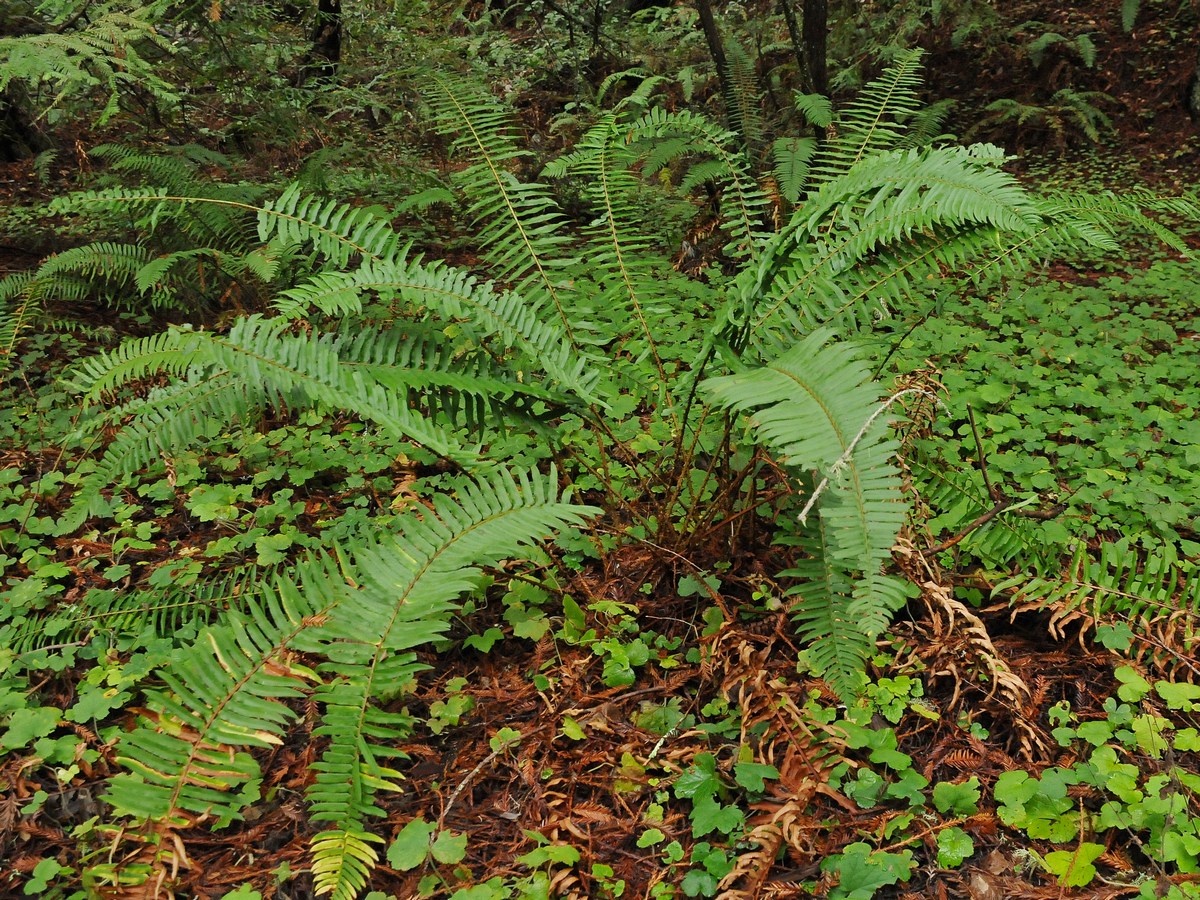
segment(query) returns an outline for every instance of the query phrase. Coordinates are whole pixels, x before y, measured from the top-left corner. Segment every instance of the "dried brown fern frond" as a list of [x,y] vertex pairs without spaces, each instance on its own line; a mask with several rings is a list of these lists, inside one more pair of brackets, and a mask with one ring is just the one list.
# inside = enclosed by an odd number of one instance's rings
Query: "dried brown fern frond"
[[752,631],[727,623],[710,640],[706,669],[717,690],[741,711],[741,743],[755,749],[755,761],[775,766],[780,778],[770,783],[770,795],[754,805],[755,813],[747,819],[747,841],[757,846],[740,854],[734,867],[720,883],[721,900],[738,900],[771,896],[792,896],[768,881],[783,848],[793,864],[804,866],[820,859],[812,842],[814,821],[808,807],[816,795],[832,793],[826,786],[831,770],[846,760],[845,734],[835,726],[821,723],[803,707],[812,685],[788,678],[796,650],[787,643],[786,612],[781,612],[773,635]]
[[928,557],[918,552],[907,537],[903,535],[894,554],[906,576],[920,587],[926,614],[920,622],[923,640],[914,652],[926,667],[931,680],[950,679],[952,692],[945,712],[959,708],[964,691],[976,692],[982,682],[990,686],[983,701],[997,719],[1010,726],[1015,737],[1018,756],[1028,759],[1047,747],[1046,740],[1033,723],[1036,716],[1030,714],[1031,689],[1024,679],[1017,675],[995,646],[984,622],[969,606],[956,598],[948,581]]
[[1131,634],[1128,655],[1164,674],[1182,673],[1190,679],[1200,674],[1195,655],[1200,646],[1200,575],[1194,565],[1180,557],[1174,545],[1167,543],[1146,550],[1111,543],[1102,545],[1098,554],[1081,543],[1068,564],[1053,577],[1017,575],[996,586],[995,592],[1009,595],[1014,616],[1026,611],[1049,612],[1049,633],[1059,640],[1076,631],[1080,641],[1102,625],[1123,625]]

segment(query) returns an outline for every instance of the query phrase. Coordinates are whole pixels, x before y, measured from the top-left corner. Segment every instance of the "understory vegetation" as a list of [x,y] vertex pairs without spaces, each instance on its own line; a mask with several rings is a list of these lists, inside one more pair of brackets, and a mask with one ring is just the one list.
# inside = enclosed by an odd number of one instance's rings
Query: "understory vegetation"
[[[789,3],[709,5],[575,4],[129,4],[45,2],[0,15],[0,141],[10,162],[0,303],[0,895],[59,897],[551,898],[1050,896],[1200,897],[1200,688],[1194,684],[1200,593],[1200,437],[1195,184],[1120,169],[1117,101],[1087,80],[1104,66],[1103,40],[1086,30],[973,1],[851,10],[828,32],[829,94]],[[969,53],[1031,92],[1001,97],[948,97],[927,68]],[[1110,10],[1114,35],[1187,33],[1196,14],[1125,4]],[[1160,158],[1166,170],[1197,142]]]

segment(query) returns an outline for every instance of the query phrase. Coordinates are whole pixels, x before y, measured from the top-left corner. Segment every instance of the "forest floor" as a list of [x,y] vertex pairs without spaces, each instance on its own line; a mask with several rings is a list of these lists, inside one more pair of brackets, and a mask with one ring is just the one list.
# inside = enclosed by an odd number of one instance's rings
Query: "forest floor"
[[[796,677],[797,650],[786,611],[765,612],[706,629],[700,599],[640,594],[654,550],[632,549],[607,571],[584,571],[569,593],[634,604],[664,643],[703,648],[703,664],[677,657],[672,667],[646,667],[632,687],[606,687],[601,654],[557,641],[549,630],[537,640],[511,641],[503,654],[462,651],[427,656],[433,669],[404,704],[422,718],[447,722],[439,734],[420,733],[405,747],[405,789],[380,800],[387,814],[376,830],[393,834],[416,817],[470,837],[466,858],[437,875],[443,886],[528,875],[531,831],[580,851],[577,864],[554,869],[553,891],[579,897],[619,896],[653,897],[656,883],[678,882],[689,860],[671,862],[669,846],[677,840],[703,870],[686,804],[670,801],[668,783],[720,740],[746,743],[770,733],[773,743],[758,750],[780,774],[757,793],[746,824],[759,843],[733,860],[708,857],[711,883],[724,879],[746,897],[797,897],[832,884],[821,862],[866,836],[890,853],[921,847],[936,858],[938,830],[898,822],[909,810],[860,804],[826,784],[841,755],[855,749],[833,722],[821,727],[810,711],[837,707],[818,683]],[[893,721],[897,752],[911,759],[909,770],[936,784],[974,777],[990,786],[1005,772],[1072,766],[1076,760],[1052,735],[1051,709],[1065,701],[1080,722],[1105,720],[1107,703],[1123,685],[1113,675],[1115,656],[1064,624],[1054,637],[1047,614],[1013,612],[1004,600],[974,610],[949,598],[916,601],[880,646],[880,657],[925,674],[923,702],[904,706]],[[1015,3],[1005,14],[1014,24],[1036,18],[1075,34],[1081,21],[1093,23],[1099,55],[1085,87],[1111,94],[1114,129],[1102,146],[1054,147],[1054,131],[1034,126],[1003,135],[1025,149],[1024,173],[1034,179],[1048,157],[1086,183],[1128,187],[1128,179],[1161,191],[1196,187],[1200,134],[1181,100],[1195,57],[1194,41],[1144,27],[1121,31],[1119,3],[1084,4]],[[180,834],[190,860],[174,890],[181,897],[220,897],[247,882],[280,899],[311,897],[308,880],[293,877],[308,866],[310,829],[301,807],[318,739],[301,727],[263,760],[264,791],[275,799],[254,808],[254,819],[214,832],[201,825]],[[1034,841],[1017,842],[988,793],[959,823],[974,837],[975,855],[963,867],[919,867],[905,885],[882,888],[877,897],[987,899],[1134,896],[1135,850],[1111,841],[1095,861],[1106,877],[1076,892],[1028,864]],[[16,759],[0,760],[0,841],[10,842],[8,865],[19,871],[78,844],[70,832],[95,814],[97,785],[116,770],[111,749],[81,725],[80,734],[101,759],[68,788],[42,783]],[[1018,96],[1026,89],[1016,68],[979,70],[968,53],[947,51],[928,60],[929,83],[976,111],[997,96]],[[47,199],[83,157],[64,153],[57,176],[42,188],[30,160],[0,167],[0,205]],[[431,891],[427,867],[404,873],[382,864],[372,886],[404,899]],[[14,245],[0,235],[0,276],[34,266],[49,247]],[[72,705],[72,680],[61,672],[43,686],[46,704]],[[44,816],[35,822],[19,815],[19,807],[39,790],[53,791]],[[1093,273],[1063,268],[1053,275],[1090,282]],[[780,843],[809,849],[775,861]],[[1085,785],[1070,789],[1071,806],[1088,799]],[[467,697],[461,724],[447,711]],[[937,579],[912,560],[915,579]],[[506,728],[520,734],[509,743],[496,741]],[[710,895],[703,879],[692,880],[697,895]],[[737,708],[737,719],[723,720],[720,711]],[[486,610],[470,626],[486,629]],[[969,585],[974,572],[956,576]]]

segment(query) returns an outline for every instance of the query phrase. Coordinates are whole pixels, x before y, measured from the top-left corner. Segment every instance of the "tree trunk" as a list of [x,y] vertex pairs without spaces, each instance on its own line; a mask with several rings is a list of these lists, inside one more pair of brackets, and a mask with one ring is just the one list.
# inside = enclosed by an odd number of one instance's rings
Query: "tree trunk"
[[798,69],[801,92],[808,93],[812,92],[812,77],[809,71],[808,60],[805,52],[802,34],[793,9],[789,0],[779,0],[778,5],[780,12],[786,23],[793,49],[793,53]]
[[[711,3],[707,0],[696,0],[695,4],[710,52],[717,70],[718,78],[728,118],[733,119],[732,113],[737,107],[737,101],[730,77],[727,58],[725,52],[722,39],[714,18]],[[743,146],[748,147],[747,135],[739,133]]]
[[342,21],[341,0],[319,0],[311,38],[312,44],[304,69],[304,81],[314,78],[331,79],[336,76],[341,54]]
[[812,92],[828,96],[827,43],[827,28],[828,0],[804,0],[803,13],[803,39],[805,47]]

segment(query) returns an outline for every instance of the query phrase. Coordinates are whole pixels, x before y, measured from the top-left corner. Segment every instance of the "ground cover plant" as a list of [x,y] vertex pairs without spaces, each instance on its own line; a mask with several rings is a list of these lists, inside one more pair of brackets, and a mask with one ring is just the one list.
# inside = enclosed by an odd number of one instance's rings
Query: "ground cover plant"
[[[400,27],[386,39],[421,42],[434,60],[332,85],[303,48],[276,48],[297,74],[280,92],[309,91],[389,132],[372,93],[381,83],[416,102],[390,115],[407,148],[379,170],[355,147],[316,153],[289,178],[267,177],[225,146],[97,143],[88,158],[99,174],[36,212],[73,245],[1,281],[6,466],[0,491],[5,600],[0,616],[0,768],[5,891],[26,896],[710,897],[1082,894],[1192,897],[1198,857],[1193,629],[1197,612],[1189,238],[1199,210],[1181,191],[1078,189],[1016,179],[1001,148],[940,138],[947,106],[923,100],[921,52],[899,52],[838,103],[757,77],[749,31],[732,38],[730,79],[721,91],[701,58],[687,74],[621,68],[560,113],[545,137],[493,90],[496,71],[533,84],[563,36],[571,66],[584,59],[568,7],[520,41],[525,19],[456,18],[459,43],[482,60],[467,68],[431,36]],[[227,26],[212,17],[180,31],[182,60]],[[691,20],[683,7],[649,17],[665,34]],[[125,96],[112,80],[97,85],[112,116]],[[245,86],[224,85],[223,109],[238,110]],[[240,48],[204,72],[236,71]],[[706,101],[730,102],[727,126]]]

